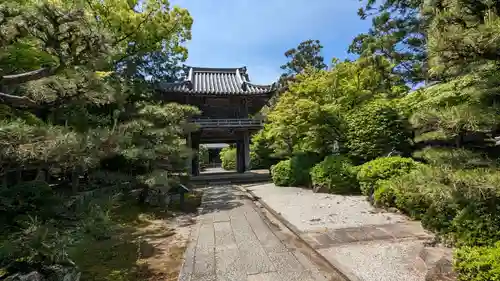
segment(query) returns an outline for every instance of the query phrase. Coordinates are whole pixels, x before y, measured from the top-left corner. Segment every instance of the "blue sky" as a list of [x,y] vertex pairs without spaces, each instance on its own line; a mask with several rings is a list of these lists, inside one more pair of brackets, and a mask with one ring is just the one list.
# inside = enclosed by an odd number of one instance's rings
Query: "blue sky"
[[328,64],[333,57],[342,58],[353,57],[347,54],[347,48],[355,35],[367,31],[370,25],[370,21],[363,21],[358,18],[357,10],[363,4],[356,0],[223,0],[173,0],[172,3],[188,9],[193,17],[194,23],[192,31],[193,39],[188,43],[189,57],[187,64],[194,66],[217,67],[234,67],[247,66],[251,81],[255,83],[267,84],[276,81],[281,72],[280,67],[286,60],[283,54],[287,50],[296,46],[302,41],[309,39],[319,39],[324,46],[323,54]]

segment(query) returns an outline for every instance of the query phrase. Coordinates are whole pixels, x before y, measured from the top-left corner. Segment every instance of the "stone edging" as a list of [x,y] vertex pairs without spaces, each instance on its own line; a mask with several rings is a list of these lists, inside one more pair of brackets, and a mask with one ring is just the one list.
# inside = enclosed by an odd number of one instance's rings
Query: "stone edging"
[[242,186],[235,185],[236,187],[249,194],[253,199],[257,201],[268,211],[274,216],[284,225],[303,243],[320,257],[323,262],[324,262],[344,278],[349,281],[364,281],[345,268],[343,265],[334,260],[329,260],[326,258],[305,239],[301,236],[301,231],[292,224],[279,213],[273,209],[259,197],[255,195],[252,191]]

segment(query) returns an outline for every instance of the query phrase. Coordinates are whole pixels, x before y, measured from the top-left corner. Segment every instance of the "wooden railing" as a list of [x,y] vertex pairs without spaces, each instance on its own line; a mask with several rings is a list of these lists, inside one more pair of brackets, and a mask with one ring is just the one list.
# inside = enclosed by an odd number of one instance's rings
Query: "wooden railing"
[[263,126],[263,121],[261,120],[247,118],[243,119],[194,119],[193,122],[203,128],[221,128],[242,127],[259,127]]

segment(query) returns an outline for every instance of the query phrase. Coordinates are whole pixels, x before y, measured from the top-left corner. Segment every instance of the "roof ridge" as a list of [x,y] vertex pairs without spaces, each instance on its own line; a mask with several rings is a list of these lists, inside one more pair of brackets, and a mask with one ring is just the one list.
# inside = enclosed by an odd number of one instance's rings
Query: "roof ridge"
[[248,84],[256,87],[260,87],[267,88],[265,87],[272,88],[278,84],[279,83],[274,82],[271,84],[260,84],[254,83],[247,81],[244,82]]
[[262,85],[251,83],[247,71],[246,67],[234,68],[220,68],[194,67],[186,66],[186,77],[184,77],[184,81],[163,84],[164,88],[179,92],[193,93],[224,94],[266,94],[270,93],[276,89],[276,83],[269,85]]
[[188,68],[194,72],[234,72],[234,73],[238,70],[244,73],[246,73],[246,66],[229,68],[221,68],[207,67],[203,67],[187,66]]

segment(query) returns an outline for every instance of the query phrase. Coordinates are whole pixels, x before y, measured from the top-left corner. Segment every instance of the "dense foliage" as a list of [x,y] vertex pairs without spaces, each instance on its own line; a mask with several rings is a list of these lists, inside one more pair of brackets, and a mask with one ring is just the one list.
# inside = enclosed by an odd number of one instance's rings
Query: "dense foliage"
[[271,173],[273,181],[276,185],[281,186],[302,186],[307,187],[311,185],[311,180],[310,171],[313,166],[318,163],[319,157],[314,154],[305,153],[301,153],[294,156],[289,159],[281,161],[275,165],[271,167]]
[[410,130],[405,119],[401,117],[399,113],[391,102],[383,100],[377,100],[361,106],[358,110],[347,116],[347,130],[345,135],[346,141],[346,147],[352,159],[361,162],[369,161],[378,157],[387,155],[392,152],[405,153],[409,152]]
[[500,242],[497,242],[494,246],[490,247],[482,246],[484,247],[465,247],[460,249],[455,252],[455,266],[458,270],[459,276],[459,281],[473,281],[496,280],[500,279]]
[[193,129],[185,120],[198,113],[197,109],[176,104],[166,104],[156,97],[152,88],[152,81],[177,79],[180,75],[180,63],[186,59],[187,51],[183,44],[190,39],[192,19],[186,9],[170,6],[168,1],[147,0],[143,1],[110,0],[70,1],[19,1],[7,0],[0,3],[0,129],[0,160],[2,184],[0,188],[0,221],[1,225],[0,278],[20,272],[49,272],[55,266],[74,266],[65,249],[87,234],[94,239],[107,239],[110,221],[103,200],[127,194],[134,189],[142,190],[138,200],[145,204],[153,188],[165,193],[175,180],[171,172],[183,171],[186,157],[191,153],[184,145],[183,134]]
[[327,156],[324,160],[313,167],[310,173],[313,187],[316,189],[326,188],[329,192],[337,194],[347,194],[359,192],[359,185],[356,178],[356,171],[348,158],[341,156],[331,156]]
[[460,245],[491,245],[500,239],[499,233],[500,229],[499,225],[500,219],[498,215],[498,202],[500,193],[498,187],[500,176],[496,170],[484,169],[460,170],[453,171],[430,166],[420,165],[409,173],[380,183],[379,188],[391,189],[395,197],[394,205],[414,218],[421,219],[424,226],[441,234],[443,238],[449,242]]
[[410,158],[405,158],[396,156],[394,157],[384,157],[373,160],[362,165],[358,169],[357,178],[360,184],[363,194],[368,195],[372,195],[375,190],[377,186],[377,181],[384,180],[407,173],[417,165],[417,162],[416,162]]
[[237,152],[236,148],[232,147],[225,147],[221,149],[220,154],[221,161],[222,165],[222,168],[226,170],[236,170],[237,156]]

